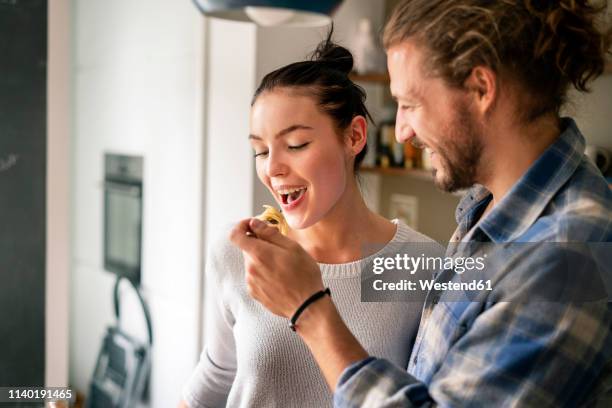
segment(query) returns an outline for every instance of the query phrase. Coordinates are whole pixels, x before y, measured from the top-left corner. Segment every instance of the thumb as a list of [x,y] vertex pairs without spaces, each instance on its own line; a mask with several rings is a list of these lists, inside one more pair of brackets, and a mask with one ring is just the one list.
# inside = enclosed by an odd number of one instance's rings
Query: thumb
[[287,248],[291,245],[292,241],[280,233],[278,229],[267,224],[267,223],[256,218],[252,218],[249,223],[250,229],[255,233],[258,238],[281,247],[283,248]]

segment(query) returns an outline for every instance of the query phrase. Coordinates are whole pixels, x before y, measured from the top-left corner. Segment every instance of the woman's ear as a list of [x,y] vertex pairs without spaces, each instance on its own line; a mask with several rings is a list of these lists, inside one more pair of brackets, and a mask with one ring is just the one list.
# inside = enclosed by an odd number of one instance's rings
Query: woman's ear
[[353,118],[350,125],[345,138],[345,145],[348,151],[352,157],[357,156],[364,148],[367,142],[367,121],[363,116],[359,115]]

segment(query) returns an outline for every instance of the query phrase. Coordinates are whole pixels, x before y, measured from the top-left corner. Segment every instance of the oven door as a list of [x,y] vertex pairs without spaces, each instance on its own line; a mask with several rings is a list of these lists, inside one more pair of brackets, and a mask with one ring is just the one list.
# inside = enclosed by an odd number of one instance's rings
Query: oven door
[[104,265],[106,270],[127,278],[138,286],[140,281],[141,259],[142,213],[142,183],[106,179],[105,183],[104,202]]

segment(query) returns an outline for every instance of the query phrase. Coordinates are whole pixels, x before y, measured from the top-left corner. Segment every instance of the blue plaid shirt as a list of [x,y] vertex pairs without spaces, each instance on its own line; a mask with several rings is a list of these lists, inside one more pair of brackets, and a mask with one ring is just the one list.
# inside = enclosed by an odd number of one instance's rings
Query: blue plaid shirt
[[[576,406],[582,404],[612,406],[610,391],[612,372],[612,308],[605,290],[610,291],[610,250],[604,266],[603,281],[593,284],[588,272],[594,269],[594,258],[584,254],[572,257],[575,262],[570,269],[563,250],[551,243],[570,242],[590,242],[608,245],[612,240],[612,194],[602,175],[584,156],[585,141],[572,119],[562,119],[562,133],[493,209],[480,220],[480,215],[491,199],[491,194],[481,186],[471,188],[458,205],[456,212],[458,227],[447,250],[447,255],[455,255],[462,244],[481,245],[513,245],[503,260],[499,255],[487,273],[495,282],[492,290],[476,301],[445,300],[449,293],[432,291],[427,296],[419,330],[407,371],[384,360],[371,357],[347,368],[340,378],[334,398],[336,407],[507,407]],[[560,276],[573,282],[560,288],[579,292],[586,287],[603,287],[604,296],[576,301],[539,301],[537,290],[553,288],[553,297],[562,294],[552,283],[560,281]],[[443,271],[435,278],[440,281],[457,279],[457,275]]]

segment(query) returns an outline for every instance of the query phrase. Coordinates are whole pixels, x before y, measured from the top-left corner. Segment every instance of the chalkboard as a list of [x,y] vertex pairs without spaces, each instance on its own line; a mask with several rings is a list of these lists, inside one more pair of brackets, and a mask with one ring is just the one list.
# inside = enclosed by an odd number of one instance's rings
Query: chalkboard
[[46,76],[47,42],[47,0],[0,0],[0,386],[44,386],[45,348],[45,304],[46,162]]

